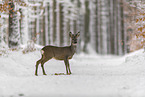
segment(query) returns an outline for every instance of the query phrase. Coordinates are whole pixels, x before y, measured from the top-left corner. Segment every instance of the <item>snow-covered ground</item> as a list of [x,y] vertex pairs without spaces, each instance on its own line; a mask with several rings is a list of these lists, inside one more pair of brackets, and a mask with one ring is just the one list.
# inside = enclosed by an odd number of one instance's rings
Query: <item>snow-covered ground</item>
[[39,70],[38,75],[40,76],[34,76],[35,68],[35,64],[37,60],[41,57],[40,53],[37,49],[37,51],[28,53],[29,54],[24,54],[20,51],[14,51],[9,53],[8,57],[0,57],[0,97],[145,97],[145,55],[142,50],[140,50],[122,57],[110,56],[87,55],[84,54],[76,55],[74,57],[70,62],[71,65],[72,75],[55,75],[55,73],[65,73],[65,66],[63,61],[57,61],[53,59],[45,63],[45,68],[47,76],[42,75],[41,66],[39,66]]

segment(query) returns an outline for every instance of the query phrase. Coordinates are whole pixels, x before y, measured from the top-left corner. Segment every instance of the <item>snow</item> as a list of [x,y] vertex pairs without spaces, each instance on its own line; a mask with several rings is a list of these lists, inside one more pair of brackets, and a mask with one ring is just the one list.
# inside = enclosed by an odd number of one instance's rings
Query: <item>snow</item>
[[55,73],[65,73],[65,66],[63,61],[58,61],[53,59],[45,63],[45,68],[47,76],[42,75],[41,66],[39,66],[38,75],[40,76],[34,76],[35,68],[35,64],[37,60],[41,57],[39,50],[25,54],[22,53],[22,50],[14,51],[9,51],[8,56],[0,57],[0,67],[1,65],[0,72],[0,97],[56,97],[145,97],[145,91],[144,93],[145,87],[145,54],[143,53],[143,49],[137,51],[127,55],[123,56],[101,56],[96,54],[92,55],[88,55],[84,54],[75,55],[73,59],[70,62],[72,73],[72,75],[55,75]]

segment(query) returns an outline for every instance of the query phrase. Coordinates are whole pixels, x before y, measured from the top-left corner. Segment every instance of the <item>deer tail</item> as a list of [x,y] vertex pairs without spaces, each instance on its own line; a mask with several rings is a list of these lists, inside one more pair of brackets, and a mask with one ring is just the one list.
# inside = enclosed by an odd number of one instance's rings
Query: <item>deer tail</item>
[[44,57],[44,50],[41,50],[42,60]]
[[41,55],[44,55],[44,50],[41,50]]

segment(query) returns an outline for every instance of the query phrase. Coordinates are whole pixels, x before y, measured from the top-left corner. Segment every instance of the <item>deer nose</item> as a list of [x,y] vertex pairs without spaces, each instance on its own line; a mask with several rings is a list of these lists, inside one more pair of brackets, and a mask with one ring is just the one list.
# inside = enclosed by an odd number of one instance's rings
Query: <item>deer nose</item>
[[76,44],[77,42],[78,41],[73,42]]

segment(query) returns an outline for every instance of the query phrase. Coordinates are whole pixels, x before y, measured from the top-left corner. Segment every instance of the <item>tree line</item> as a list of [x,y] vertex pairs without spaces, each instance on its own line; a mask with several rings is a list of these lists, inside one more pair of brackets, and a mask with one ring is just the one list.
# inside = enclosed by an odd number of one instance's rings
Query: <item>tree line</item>
[[[12,7],[7,14],[5,14],[9,16],[7,17],[3,14],[1,18],[0,18],[3,22],[1,22],[2,26],[0,27],[1,31],[1,43],[3,42],[11,48],[17,47],[21,44],[26,44],[28,40],[33,40],[36,44],[43,45],[48,45],[65,46],[70,44],[68,32],[76,33],[80,31],[81,35],[79,41],[78,49],[77,52],[93,53],[95,52],[99,54],[108,54],[121,55],[125,54],[130,51],[128,43],[129,39],[128,30],[128,21],[125,21],[129,18],[129,13],[130,11],[127,4],[124,0],[48,0],[44,0],[43,2],[40,0],[28,0],[28,2],[25,1],[23,2],[25,6],[21,6],[21,5],[14,2],[14,0],[8,5]],[[8,20],[7,21],[4,24],[4,20]]]

